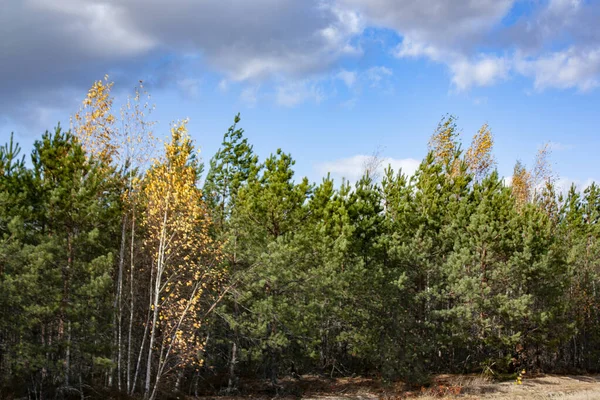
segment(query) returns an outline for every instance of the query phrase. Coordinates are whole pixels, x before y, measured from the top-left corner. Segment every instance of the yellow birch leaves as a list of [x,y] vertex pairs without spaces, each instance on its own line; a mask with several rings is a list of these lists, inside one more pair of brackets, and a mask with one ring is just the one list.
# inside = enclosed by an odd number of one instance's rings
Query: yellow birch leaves
[[455,116],[447,116],[441,120],[429,141],[428,148],[432,153],[436,162],[444,166],[448,175],[454,176],[460,173],[460,162],[466,163],[467,170],[478,181],[488,174],[495,163],[494,158],[492,153],[494,141],[489,125],[485,123],[473,137],[471,144],[464,155],[463,159],[460,158],[460,133],[457,129]]
[[521,206],[529,202],[541,200],[547,201],[552,199],[542,198],[551,194],[555,179],[550,162],[551,149],[549,143],[545,143],[537,152],[533,172],[529,171],[519,160],[515,165],[511,184],[513,193],[518,205]]
[[459,133],[456,126],[456,118],[452,115],[442,118],[430,139],[428,144],[429,150],[432,152],[437,163],[445,166],[449,166],[449,171],[450,173],[453,169],[451,165],[455,160],[454,159],[459,141]]
[[156,286],[161,297],[159,322],[163,346],[171,350],[167,353],[178,358],[178,364],[187,364],[200,361],[196,357],[202,349],[203,343],[197,332],[201,322],[198,318],[201,310],[200,303],[206,287],[219,281],[220,277],[217,271],[218,250],[208,233],[210,222],[198,186],[198,163],[195,156],[191,139],[188,134],[185,121],[172,128],[170,142],[165,144],[163,156],[154,162],[147,175],[144,190],[147,208],[144,224],[147,232],[145,246],[151,256],[155,279],[160,280]]
[[522,206],[530,201],[532,186],[532,179],[531,175],[524,165],[518,160],[514,167],[512,181],[511,185],[513,194],[519,207]]
[[110,165],[117,150],[117,147],[113,141],[115,118],[112,112],[113,99],[111,95],[111,90],[114,84],[108,80],[107,74],[103,80],[96,81],[89,90],[84,100],[80,109],[75,115],[72,120],[73,128],[85,151],[92,156],[97,158],[101,161],[103,165]]
[[473,174],[477,181],[487,175],[494,164],[494,158],[492,152],[494,142],[492,134],[488,124],[484,124],[474,136],[472,142],[465,155],[465,159],[469,172]]

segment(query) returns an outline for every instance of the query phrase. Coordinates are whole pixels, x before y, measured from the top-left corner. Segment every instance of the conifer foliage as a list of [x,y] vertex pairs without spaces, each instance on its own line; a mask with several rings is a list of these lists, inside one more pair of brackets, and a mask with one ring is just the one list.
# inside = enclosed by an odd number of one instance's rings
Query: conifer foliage
[[280,149],[262,161],[257,157],[236,116],[203,178],[202,165],[185,121],[174,125],[161,150],[153,151],[154,134],[141,87],[119,113],[112,110],[111,81],[95,81],[73,121],[73,131],[56,130],[42,134],[27,160],[12,135],[0,152],[0,398],[107,398],[112,392],[149,399],[165,398],[172,393],[196,395],[206,392],[236,393],[246,378],[266,379],[277,393],[281,377],[313,373],[331,376],[369,374],[423,384],[431,374],[477,372],[494,376],[529,371],[600,371],[600,190],[596,184],[562,193],[555,185],[548,145],[541,147],[531,169],[517,161],[511,179],[503,179],[495,169],[492,129],[485,123],[463,152],[456,117],[444,117],[429,140],[429,151],[412,177],[388,167],[381,178],[369,167],[357,182],[334,182],[328,175],[318,185],[295,175],[293,156]]

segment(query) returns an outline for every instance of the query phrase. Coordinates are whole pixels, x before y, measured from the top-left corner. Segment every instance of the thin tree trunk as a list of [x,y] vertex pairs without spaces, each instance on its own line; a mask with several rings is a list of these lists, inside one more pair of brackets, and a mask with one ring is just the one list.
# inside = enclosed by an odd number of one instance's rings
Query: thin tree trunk
[[63,293],[63,319],[62,324],[65,319],[67,322],[67,338],[65,358],[65,377],[64,375],[65,386],[69,386],[70,370],[71,340],[71,326],[70,321],[67,316],[67,311],[70,295],[70,278],[73,262],[73,233],[69,231],[67,238],[67,242],[68,256],[66,270],[64,274]]
[[146,378],[144,390],[144,398],[147,399],[149,395],[152,375],[152,362],[153,348],[155,340],[156,328],[156,324],[158,317],[158,307],[159,295],[160,281],[159,274],[157,274],[153,296],[152,307],[153,305],[152,316],[152,321],[150,331],[150,337],[148,353],[146,372]]
[[[162,285],[162,273],[164,269],[164,247],[166,243],[166,226],[168,219],[168,211],[169,199],[167,199],[163,219],[160,239],[159,240],[159,246],[156,264],[156,269],[157,269],[154,287],[152,306],[153,316],[151,329],[146,372],[146,378],[144,392],[144,398],[147,399],[150,393],[150,389],[152,374],[152,361],[153,349],[156,332],[156,323],[158,319],[158,311],[161,283]],[[157,374],[156,385],[158,382],[158,376]]]
[[130,309],[128,333],[127,362],[126,382],[127,386],[127,392],[130,393],[132,389],[131,382],[131,368],[132,346],[132,334],[134,314],[134,250],[135,228],[135,211],[132,211],[132,220],[130,244]]
[[[133,380],[130,394],[134,394],[135,388],[141,365],[141,361],[146,339],[148,334],[148,330],[150,325],[150,320],[152,313],[151,307],[148,307],[148,311],[144,330],[142,342],[138,355],[138,359],[136,365],[136,369]],[[152,267],[150,270],[149,297],[149,305],[152,304],[152,299],[154,279],[154,270]]]
[[157,367],[157,371],[156,378],[152,393],[150,400],[156,400],[157,391],[161,376],[163,375],[164,369],[167,364],[171,351],[175,342],[176,335],[179,330],[184,319],[188,312],[194,298],[200,286],[200,282],[197,282],[195,285],[185,308],[180,316],[176,326],[174,327],[172,336],[168,346],[166,352],[163,357],[163,350],[165,341],[163,340],[160,353],[161,353],[159,364]]
[[67,345],[66,349],[65,372],[65,384],[67,388],[69,385],[71,361],[71,321],[69,321],[71,320],[67,321]]
[[148,333],[148,329],[150,321],[150,314],[149,312],[146,321],[146,325],[144,330],[142,342],[140,348],[136,365],[136,367],[132,384],[129,393],[131,395],[134,393],[136,384],[140,369],[143,352],[145,346],[146,338]]
[[127,219],[125,214],[122,220],[121,241],[119,257],[116,294],[114,301],[114,309],[115,311],[113,319],[114,323],[114,338],[116,346],[117,372],[117,386],[120,391],[121,389],[121,371],[122,349],[121,343],[122,327],[122,289],[123,275],[126,240],[126,229]]
[[80,371],[78,375],[79,379],[79,384],[80,400],[85,400],[85,398],[83,388],[83,381],[81,371]]
[[229,375],[227,392],[232,393],[236,389],[237,385],[235,371],[235,366],[237,362],[237,339],[236,337],[232,343],[231,356],[229,368]]
[[180,390],[181,385],[182,373],[181,371],[178,371],[176,380],[175,385],[175,391],[177,394]]
[[[239,330],[237,322],[234,330],[234,338],[232,342],[231,355],[229,368],[229,372],[228,387],[227,389],[228,393],[232,393],[237,387],[237,381],[235,371],[237,360],[237,345],[239,338]],[[239,309],[237,301],[237,295],[234,298],[234,314],[236,321],[239,317]]]

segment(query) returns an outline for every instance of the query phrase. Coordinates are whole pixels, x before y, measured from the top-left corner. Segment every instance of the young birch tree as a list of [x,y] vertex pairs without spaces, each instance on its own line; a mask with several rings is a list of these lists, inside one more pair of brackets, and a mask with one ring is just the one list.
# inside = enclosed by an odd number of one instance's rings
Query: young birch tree
[[451,115],[442,118],[433,134],[430,138],[428,145],[428,150],[432,153],[436,163],[442,165],[445,169],[446,174],[453,176],[459,172],[459,164],[456,156],[459,149],[459,137],[460,133],[457,128],[456,123],[456,118]]
[[488,175],[495,162],[492,152],[494,142],[492,134],[488,124],[484,124],[473,137],[471,144],[465,155],[465,159],[469,172],[472,173],[476,181],[479,181]]
[[532,184],[532,179],[531,174],[520,160],[518,160],[514,167],[511,185],[512,189],[513,196],[515,197],[517,204],[519,208],[530,201],[531,196]]
[[[93,83],[81,105],[79,111],[72,117],[71,124],[76,137],[84,150],[90,163],[97,163],[100,168],[100,172],[107,177],[112,173],[116,155],[118,155],[118,149],[116,141],[115,117],[112,112],[113,98],[111,94],[113,83],[109,81],[109,76],[105,75],[103,80],[98,80]],[[121,300],[123,268],[124,264],[125,236],[125,223],[122,224],[121,239],[117,275],[117,286],[115,291],[113,321],[113,331],[115,352],[113,359],[117,365],[117,379],[119,391],[121,389],[120,370],[121,363],[120,322],[120,315],[117,310]],[[109,387],[113,384],[113,370],[112,365],[109,375]]]
[[123,255],[126,242],[124,235],[129,224],[129,309],[126,352],[126,360],[122,360],[123,295],[122,290],[125,259],[120,259],[117,294],[118,346],[117,368],[120,378],[121,374],[121,364],[125,363],[125,386],[128,393],[132,394],[135,388],[135,379],[139,370],[148,327],[146,324],[139,351],[135,375],[132,360],[134,349],[134,342],[135,296],[139,284],[136,280],[136,246],[139,242],[137,227],[138,212],[141,207],[141,182],[140,175],[155,151],[155,142],[152,130],[155,122],[147,118],[155,108],[149,102],[150,96],[143,86],[143,82],[139,80],[139,84],[135,89],[133,97],[128,97],[120,112],[122,127],[118,136],[119,162],[121,166],[124,180],[124,189],[122,193],[123,210],[122,227],[122,250]]
[[94,82],[82,104],[82,106],[72,119],[73,129],[83,148],[89,155],[98,159],[103,166],[111,166],[114,157],[118,150],[114,140],[115,126],[115,117],[112,113],[113,98],[110,93],[114,83],[109,81],[108,75],[105,75],[104,79]]
[[193,146],[184,122],[173,128],[170,142],[165,145],[165,154],[155,162],[148,172],[144,189],[147,205],[147,209],[144,222],[147,235],[144,246],[151,257],[151,315],[144,395],[145,399],[155,399],[161,379],[167,373],[187,365],[201,363],[200,355],[204,344],[199,332],[201,324],[201,298],[219,278],[216,266],[218,260],[217,249],[208,233],[210,223],[198,184],[199,176],[199,163],[193,151]]
[[516,198],[518,207],[530,202],[536,202],[545,208],[552,207],[548,203],[554,202],[554,183],[556,179],[552,169],[550,160],[551,148],[547,142],[538,151],[536,155],[533,171],[528,170],[521,161],[517,161],[514,168],[511,187],[512,185],[513,196]]

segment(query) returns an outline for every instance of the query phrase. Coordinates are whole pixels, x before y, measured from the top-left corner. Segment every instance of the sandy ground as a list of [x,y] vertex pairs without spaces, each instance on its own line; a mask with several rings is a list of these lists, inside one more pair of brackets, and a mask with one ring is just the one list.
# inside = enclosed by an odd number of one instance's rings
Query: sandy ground
[[281,382],[283,389],[273,393],[252,390],[238,396],[207,396],[202,399],[232,400],[253,399],[291,399],[326,400],[389,400],[412,399],[426,400],[443,399],[462,399],[466,400],[485,399],[503,400],[522,399],[600,400],[600,375],[592,376],[561,376],[549,375],[533,377],[525,377],[522,384],[518,385],[513,382],[492,382],[477,376],[444,375],[436,378],[434,384],[427,388],[407,388],[400,384],[387,384],[364,378],[344,378],[331,380],[314,377],[304,377],[300,380]]
[[517,385],[513,382],[483,384],[464,387],[465,395],[460,398],[473,399],[494,399],[498,400],[513,399],[553,399],[576,400],[600,400],[600,376],[545,376],[530,379],[524,378],[522,385]]
[[543,376],[532,378],[525,378],[520,386],[512,382],[493,383],[477,377],[446,376],[438,378],[438,383],[429,388],[418,391],[399,390],[396,392],[383,389],[373,391],[367,388],[346,395],[342,394],[320,395],[302,398],[318,400],[361,400],[382,399],[386,400],[409,399],[431,400],[436,399],[466,399],[470,400],[481,399],[507,400],[512,399],[533,399],[537,400],[548,399],[575,400],[600,400],[600,376]]

